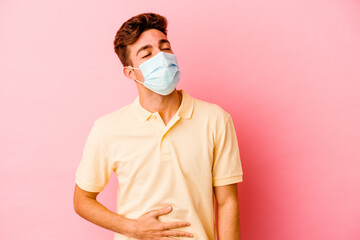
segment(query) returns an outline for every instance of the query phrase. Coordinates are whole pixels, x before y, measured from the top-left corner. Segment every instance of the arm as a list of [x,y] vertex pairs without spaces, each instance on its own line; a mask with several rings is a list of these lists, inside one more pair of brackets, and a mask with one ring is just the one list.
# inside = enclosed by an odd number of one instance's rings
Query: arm
[[215,196],[216,198],[217,206],[218,226],[219,240],[240,240],[240,227],[238,210],[237,183],[223,186],[214,187]]
[[74,199],[74,209],[76,213],[85,219],[97,225],[112,231],[131,237],[139,239],[152,239],[156,236],[156,239],[169,239],[168,237],[174,236],[191,237],[188,232],[173,230],[172,229],[187,226],[190,224],[186,222],[180,222],[164,223],[159,221],[157,217],[168,213],[173,209],[169,208],[164,208],[151,211],[137,219],[128,219],[111,211],[95,199],[100,192],[89,192],[82,189],[76,184],[75,186]]
[[130,234],[131,230],[131,220],[123,217],[111,211],[104,206],[95,199],[100,192],[89,192],[82,189],[76,184],[75,186],[74,199],[74,209],[77,214],[83,218],[97,225],[105,228],[115,232],[121,233],[125,235]]

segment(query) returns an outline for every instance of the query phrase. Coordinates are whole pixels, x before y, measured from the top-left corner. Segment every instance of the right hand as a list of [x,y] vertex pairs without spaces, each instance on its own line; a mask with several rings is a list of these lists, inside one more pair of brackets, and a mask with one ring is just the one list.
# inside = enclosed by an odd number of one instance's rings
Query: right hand
[[193,236],[191,233],[183,231],[175,230],[171,230],[171,229],[189,226],[191,224],[188,222],[172,222],[166,223],[158,220],[158,216],[168,214],[172,209],[171,205],[167,207],[150,211],[134,221],[133,227],[133,231],[131,231],[130,237],[143,240],[166,240],[175,239],[171,237],[185,237],[192,238]]

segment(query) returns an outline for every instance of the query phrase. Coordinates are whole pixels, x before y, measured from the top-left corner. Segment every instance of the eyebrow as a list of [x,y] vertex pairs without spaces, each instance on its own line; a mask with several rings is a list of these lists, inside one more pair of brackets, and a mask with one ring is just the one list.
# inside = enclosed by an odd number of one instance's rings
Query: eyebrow
[[[149,48],[152,48],[152,45],[148,44],[146,45],[145,45],[138,49],[137,54],[136,52],[136,57],[139,53],[140,52]],[[170,43],[167,39],[162,39],[160,40],[159,41],[159,45],[161,45],[165,43],[171,44]]]
[[167,39],[162,39],[159,41],[159,45],[161,45],[165,43],[171,44],[170,43]]

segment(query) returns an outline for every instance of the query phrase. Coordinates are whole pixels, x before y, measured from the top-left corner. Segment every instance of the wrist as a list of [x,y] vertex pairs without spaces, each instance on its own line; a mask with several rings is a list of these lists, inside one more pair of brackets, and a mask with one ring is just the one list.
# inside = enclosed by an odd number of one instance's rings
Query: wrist
[[137,221],[136,219],[132,219],[124,218],[125,220],[123,225],[124,227],[123,234],[130,237],[135,237],[136,233],[137,225]]

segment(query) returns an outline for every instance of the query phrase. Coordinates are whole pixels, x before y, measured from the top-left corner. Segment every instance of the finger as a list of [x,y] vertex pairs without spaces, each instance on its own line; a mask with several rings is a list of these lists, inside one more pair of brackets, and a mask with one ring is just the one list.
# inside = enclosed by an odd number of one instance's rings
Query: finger
[[170,223],[165,223],[164,225],[164,229],[171,229],[185,227],[190,226],[190,223],[188,222],[168,222]]
[[151,211],[151,214],[155,217],[162,215],[164,215],[168,213],[172,210],[172,207],[170,206],[165,207],[160,209],[154,210]]
[[185,237],[192,238],[193,236],[194,235],[188,232],[175,230],[167,230],[162,232],[162,236],[173,237]]

